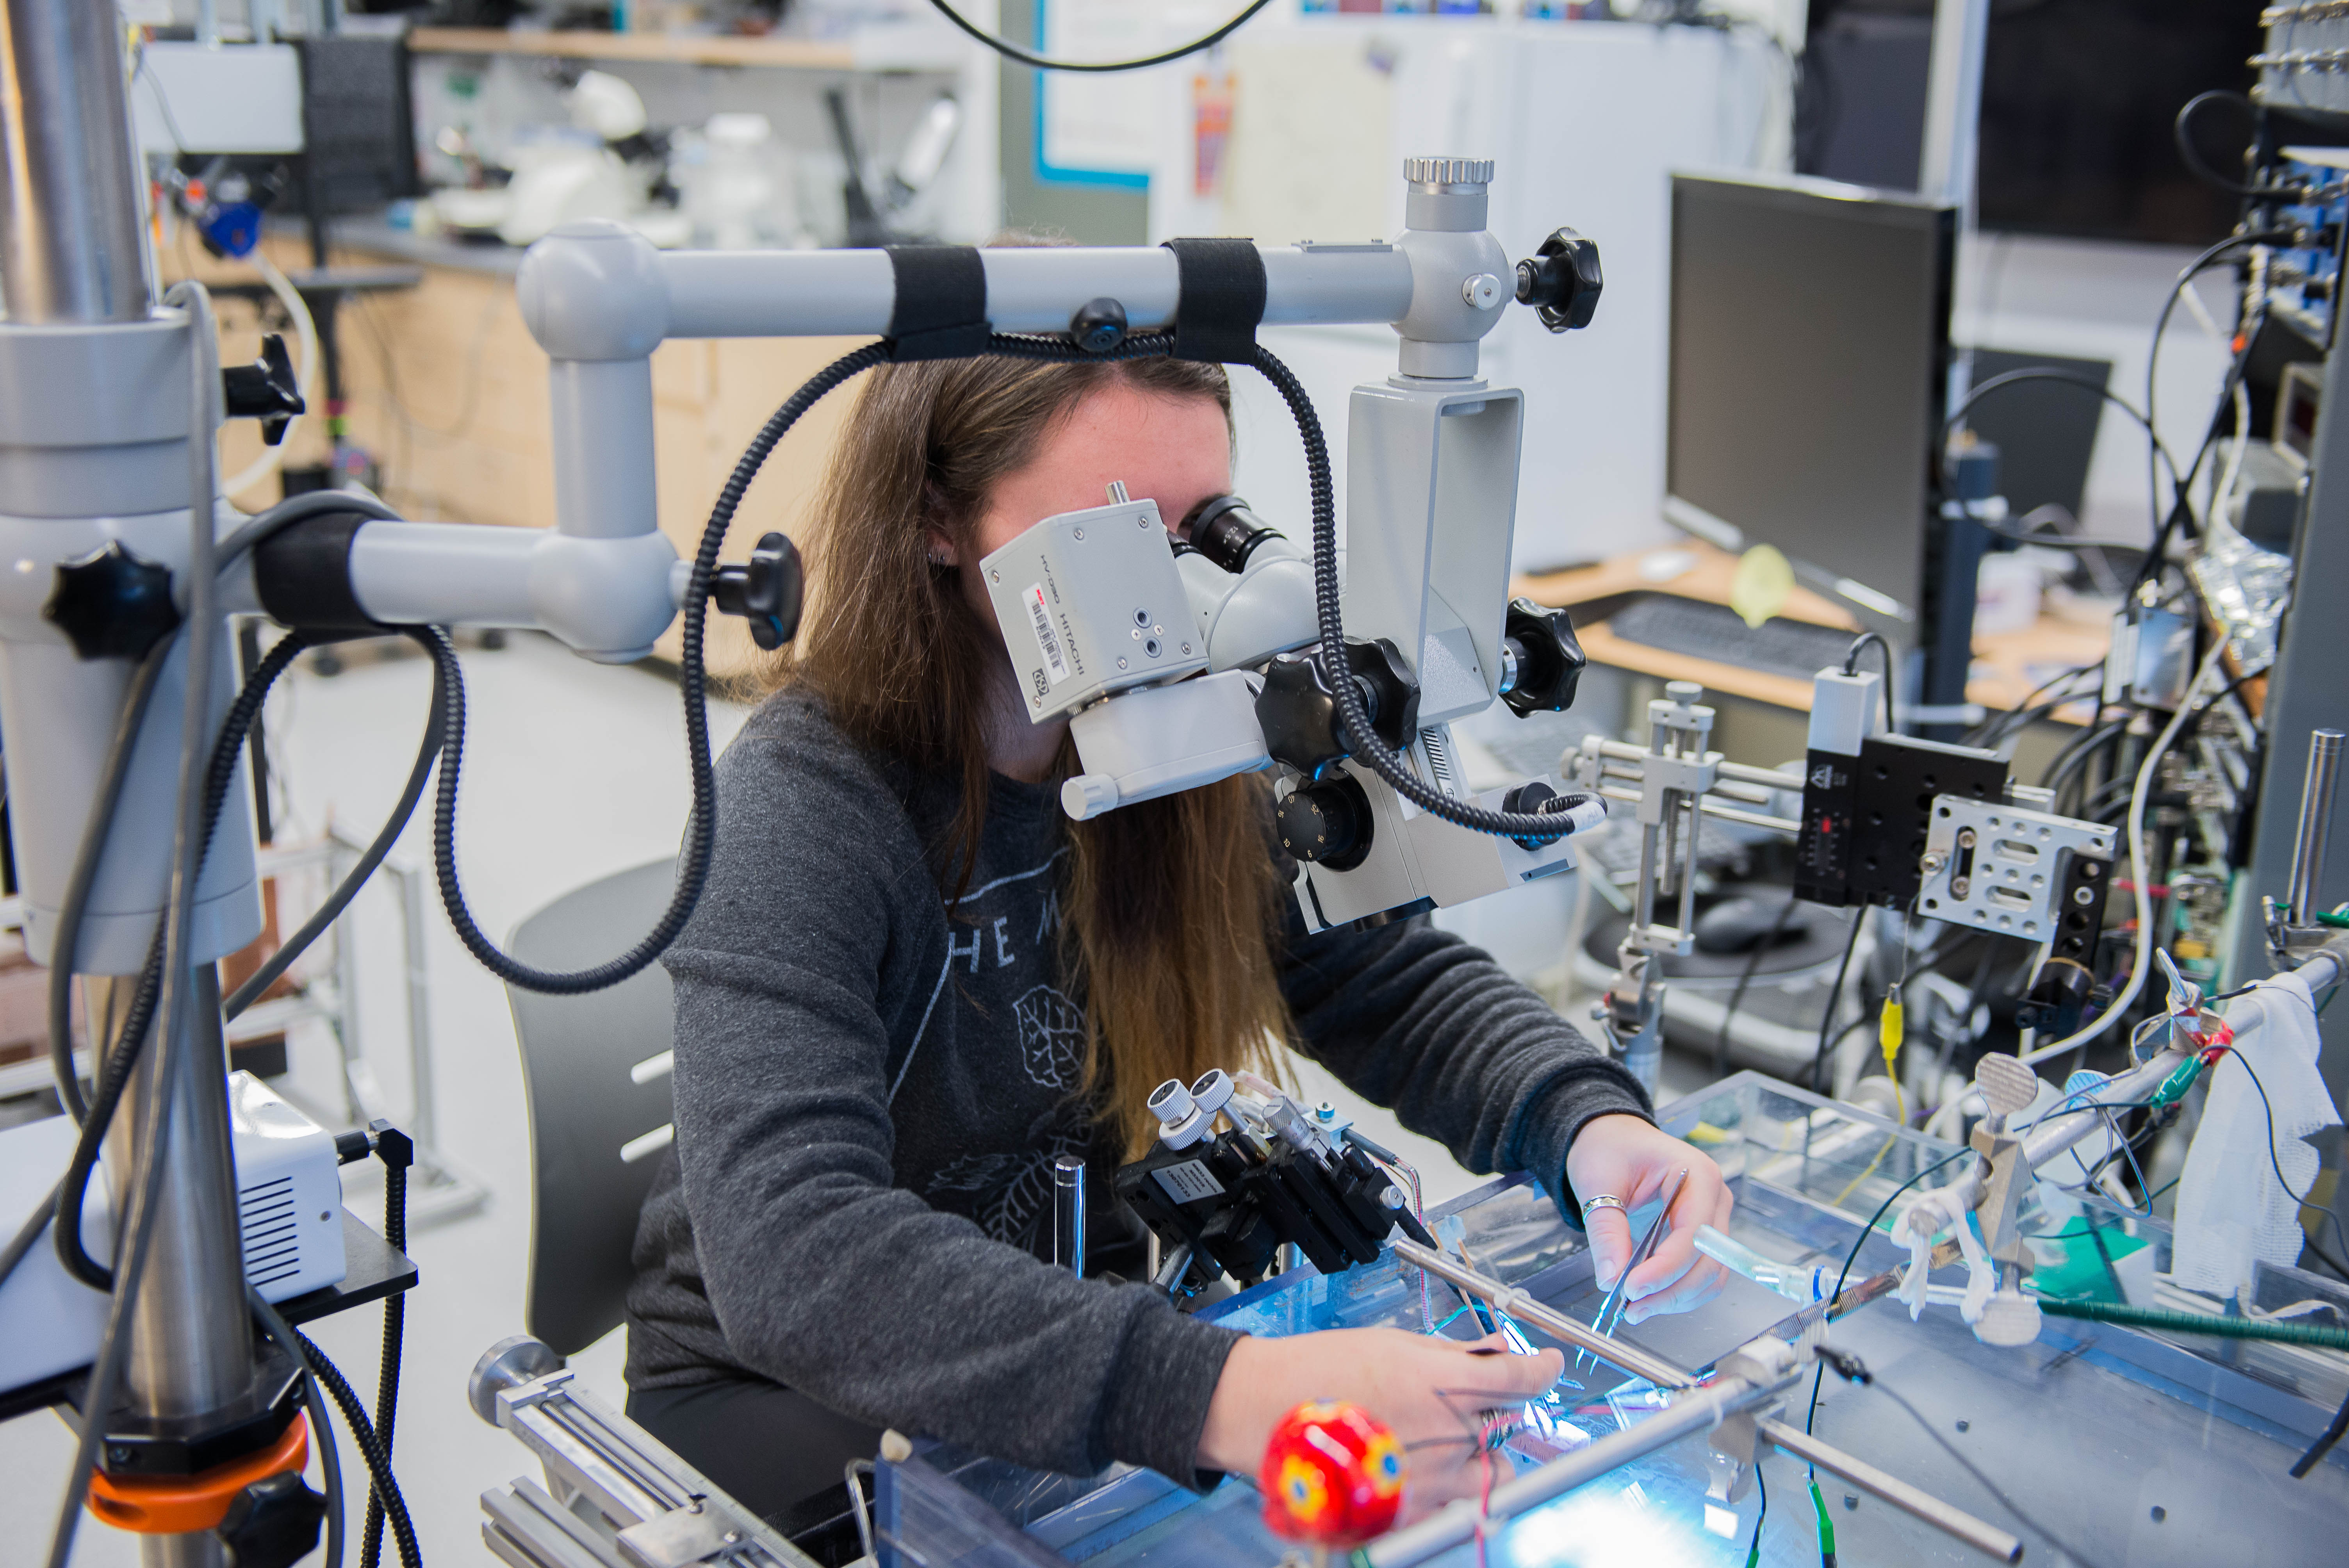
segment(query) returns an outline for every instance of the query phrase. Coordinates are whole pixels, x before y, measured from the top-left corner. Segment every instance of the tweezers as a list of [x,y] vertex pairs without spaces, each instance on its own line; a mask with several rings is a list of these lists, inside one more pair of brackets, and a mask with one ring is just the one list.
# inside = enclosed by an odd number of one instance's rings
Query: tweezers
[[[1670,1212],[1684,1185],[1690,1171],[1684,1168],[1679,1174],[1645,1235],[1627,1263],[1615,1286],[1609,1293],[1590,1325],[1595,1332],[1611,1338],[1619,1323],[1625,1305],[1625,1294],[1630,1274],[1652,1256],[1669,1222]],[[1580,1370],[1586,1351],[1577,1350],[1576,1369]]]

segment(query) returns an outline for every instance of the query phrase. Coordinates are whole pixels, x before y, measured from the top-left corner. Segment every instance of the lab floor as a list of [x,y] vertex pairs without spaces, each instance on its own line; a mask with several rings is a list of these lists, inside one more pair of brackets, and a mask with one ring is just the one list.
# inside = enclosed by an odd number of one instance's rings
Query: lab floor
[[[483,1348],[521,1328],[529,1209],[528,1146],[518,1060],[503,988],[460,948],[434,896],[428,899],[424,953],[441,1152],[489,1192],[484,1209],[410,1235],[422,1283],[410,1295],[395,1466],[428,1559],[443,1564],[489,1562],[479,1538],[479,1492],[535,1468],[519,1443],[479,1421],[465,1402],[465,1377]],[[672,682],[650,673],[591,665],[538,636],[520,636],[501,651],[465,651],[469,717],[459,820],[460,867],[479,925],[502,939],[524,916],[563,892],[609,872],[675,852],[688,799],[678,703]],[[279,841],[291,843],[336,821],[366,839],[394,802],[413,757],[429,687],[429,667],[418,657],[378,661],[364,652],[331,678],[298,667],[267,717],[293,811]],[[354,904],[360,1043],[396,1119],[413,1118],[396,903],[379,885]],[[38,1414],[0,1426],[1,1562],[35,1561],[51,1532],[72,1451],[71,1434],[53,1415]],[[1370,1131],[1419,1163],[1433,1203],[1480,1181],[1310,1067],[1300,1068],[1306,1100],[1337,1099]],[[315,1325],[309,1331],[371,1405],[379,1356],[381,1313],[370,1306]],[[337,1106],[331,1043],[319,1031],[293,1039],[290,1085],[313,1106]],[[586,1384],[616,1404],[623,1397],[624,1330],[573,1359]],[[135,1563],[135,1539],[84,1520],[73,1562],[94,1568]],[[429,873],[428,798],[392,857]],[[352,1167],[346,1196],[354,1212],[379,1225],[381,1189]],[[713,704],[712,743],[721,747],[741,723],[742,709]],[[365,1505],[363,1484],[353,1491],[353,1539]]]

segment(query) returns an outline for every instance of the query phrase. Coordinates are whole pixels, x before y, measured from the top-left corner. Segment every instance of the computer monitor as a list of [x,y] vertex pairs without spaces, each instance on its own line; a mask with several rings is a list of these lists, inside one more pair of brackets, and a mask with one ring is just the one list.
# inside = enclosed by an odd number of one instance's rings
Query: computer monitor
[[1955,209],[1916,197],[1820,181],[1677,175],[1672,179],[1666,516],[1680,526],[1733,550],[1767,542],[1786,553],[1808,585],[1827,592],[1907,649],[1930,645],[1935,458],[1947,401]]

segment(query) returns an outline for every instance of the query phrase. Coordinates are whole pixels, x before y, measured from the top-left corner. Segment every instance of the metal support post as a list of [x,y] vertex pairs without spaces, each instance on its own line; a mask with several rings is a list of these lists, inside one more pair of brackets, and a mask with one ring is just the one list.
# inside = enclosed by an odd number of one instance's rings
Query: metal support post
[[[147,1418],[180,1420],[218,1411],[248,1394],[254,1376],[253,1331],[243,1295],[245,1276],[227,1105],[227,1065],[217,969],[208,962],[191,970],[184,1018],[186,1069],[174,1087],[153,1236],[133,1317],[126,1385],[135,1408]],[[129,1216],[131,1191],[150,1154],[140,1140],[168,1053],[154,1037],[131,1075],[107,1140],[106,1153],[118,1215]],[[217,1563],[221,1543],[208,1533],[192,1536],[141,1536],[142,1558],[152,1568]]]
[[1054,1263],[1082,1278],[1086,1271],[1085,1161],[1076,1154],[1062,1154],[1056,1159],[1054,1172]]
[[79,0],[4,0],[0,6],[0,288],[11,324],[140,322],[148,316],[150,299],[137,162],[131,142],[117,14],[112,5]]
[[2339,728],[2319,728],[2313,733],[2295,834],[2286,903],[2294,923],[2312,924],[2317,913],[2316,888],[2324,872],[2344,736]]

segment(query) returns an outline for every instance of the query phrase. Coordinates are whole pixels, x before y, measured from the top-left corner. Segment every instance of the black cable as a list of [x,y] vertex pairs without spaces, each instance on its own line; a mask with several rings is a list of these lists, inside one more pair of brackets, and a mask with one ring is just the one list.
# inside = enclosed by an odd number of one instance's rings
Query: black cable
[[[1972,387],[1946,418],[1943,428],[1944,440],[1936,455],[1937,464],[1943,464],[1943,477],[1946,489],[1945,454],[1948,436],[1954,431],[1967,412],[1984,397],[2011,386],[2039,381],[2073,386],[2100,397],[2104,402],[2125,412],[2147,432],[2151,451],[2170,472],[2174,496],[2181,505],[2185,487],[2173,457],[2161,443],[2152,421],[2151,399],[2143,412],[2104,383],[2052,366],[2026,366],[1997,375]],[[2157,490],[2152,501],[2158,517],[2159,498]],[[2166,325],[2168,307],[2165,306],[2161,320]],[[2156,526],[2157,546],[2161,527]],[[2178,287],[2186,286],[2183,277]]]
[[1948,1455],[1988,1491],[2015,1519],[2075,1562],[2093,1568],[2092,1560],[2076,1551],[2020,1507],[2003,1490],[1944,1437],[1940,1430],[1904,1397],[1878,1377],[1871,1377],[1868,1384],[1899,1406]]
[[[665,951],[689,918],[706,879],[715,835],[716,795],[708,730],[704,632],[716,560],[743,495],[781,438],[823,395],[865,370],[890,361],[891,346],[880,341],[845,354],[811,377],[769,418],[740,458],[714,504],[691,567],[683,603],[679,668],[694,797],[672,902],[651,932],[626,954],[585,970],[564,973],[538,970],[504,954],[481,933],[464,900],[456,865],[455,815],[464,737],[464,697],[460,665],[445,633],[431,627],[403,628],[431,657],[444,680],[439,696],[444,737],[433,824],[434,867],[444,908],[461,942],[482,965],[511,985],[548,994],[574,995],[608,987],[644,969]],[[1173,348],[1171,333],[1137,334],[1105,353],[1089,353],[1064,339],[992,334],[986,354],[1054,363],[1112,363],[1164,356]],[[1547,837],[1559,836],[1560,825],[1554,820],[1540,820]],[[1322,479],[1327,493],[1327,459],[1323,449]]]
[[[2312,1210],[2325,1214],[2333,1227],[2334,1235],[2349,1251],[2349,1238],[2344,1238],[2338,1211],[2312,1204],[2302,1196],[2294,1192],[2282,1172],[2275,1146],[2276,1130],[2271,1103],[2258,1075],[2240,1050],[2229,1050],[2228,1057],[2243,1066],[2262,1102],[2267,1126],[2266,1145],[2272,1169],[2280,1186],[2302,1210]],[[2349,1266],[2326,1252],[2313,1237],[2307,1234],[2304,1222],[2300,1224],[2306,1248],[2344,1280],[2349,1280]]]
[[[1961,1147],[1914,1173],[1889,1194],[1857,1233],[1839,1272],[1835,1287],[1825,1298],[1831,1303],[1842,1295],[1859,1253],[1877,1224],[1902,1193],[1925,1178],[1973,1151],[1970,1149]],[[1823,1362],[1816,1369],[1805,1429],[1806,1435],[1814,1430],[1825,1367]]]
[[315,1343],[296,1329],[294,1335],[309,1371],[326,1389],[340,1411],[367,1467],[375,1496],[381,1500],[403,1568],[420,1568],[421,1559],[412,1522],[403,1498],[391,1473],[388,1460],[362,1405],[344,1377]]
[[1733,1018],[1764,958],[1775,948],[1796,902],[1791,892],[1783,903],[1770,927],[1743,966],[1723,1013],[1715,1038],[1713,1055],[1713,1075],[1716,1081],[1727,1076],[1729,1034]]
[[1768,1507],[1764,1466],[1761,1455],[1757,1453],[1754,1462],[1754,1472],[1759,1505],[1751,1537],[1745,1568],[1756,1568],[1760,1559],[1760,1539]]
[[317,1440],[326,1503],[326,1535],[325,1568],[341,1568],[345,1553],[346,1514],[345,1491],[338,1445],[333,1430],[331,1418],[296,1335],[279,1313],[248,1283],[246,1289],[248,1304],[265,1332],[302,1370],[304,1407],[310,1416],[312,1430]]
[[1843,674],[1848,676],[1857,675],[1860,655],[1868,645],[1873,644],[1878,650],[1883,665],[1883,685],[1881,692],[1885,728],[1888,734],[1896,731],[1892,695],[1894,677],[1894,658],[1888,641],[1876,631],[1864,631],[1854,639],[1844,659]]
[[1969,734],[1968,744],[1990,748],[2002,743],[2011,735],[2020,733],[2033,723],[2057,709],[2098,694],[2086,691],[2068,691],[2034,706],[2035,701],[2055,686],[2091,671],[2101,671],[2108,660],[2108,655],[2099,660],[2059,672],[2028,693],[2012,710],[1992,716]]
[[1981,517],[1973,518],[1975,524],[1998,538],[2021,545],[2075,552],[2109,552],[2118,550],[2141,554],[2146,548],[2111,540],[2075,537],[2060,532],[2044,532],[2026,526],[2040,519],[2053,523],[2059,518],[2070,519],[2069,511],[2052,502],[2010,522]]
[[2292,1467],[2289,1473],[2295,1480],[2303,1479],[2344,1435],[2349,1435],[2349,1396],[2344,1396],[2342,1405],[2325,1429]]
[[707,878],[715,835],[716,795],[708,726],[704,631],[717,556],[743,495],[777,442],[815,402],[833,387],[890,357],[888,343],[867,345],[838,358],[806,382],[767,421],[741,457],[716,500],[691,566],[682,606],[679,670],[693,799],[683,854],[671,902],[649,934],[622,955],[584,970],[566,973],[540,970],[508,956],[481,934],[464,901],[454,860],[456,793],[463,747],[463,693],[454,649],[438,628],[406,628],[446,676],[440,697],[444,733],[440,782],[433,824],[434,867],[444,908],[461,942],[479,962],[508,985],[549,995],[576,995],[608,987],[645,969],[665,951],[689,918]]
[[[87,1119],[88,1108],[72,1062],[71,986],[79,934],[90,892],[129,771],[129,761],[156,685],[178,638],[176,633],[164,638],[142,659],[127,688],[60,910],[52,941],[47,984],[47,1038],[60,1102],[78,1123]],[[99,1071],[96,1025],[90,1025],[92,1078]]]
[[224,1018],[234,1019],[262,996],[268,987],[308,949],[345,909],[380,864],[405,829],[423,792],[432,767],[442,748],[441,707],[437,684],[443,676],[436,665],[436,690],[417,758],[399,799],[376,836],[341,882],[302,927],[284,940],[268,959],[227,997],[223,1005]]
[[[102,1065],[95,1092],[58,1193],[55,1241],[60,1262],[69,1274],[95,1290],[113,1290],[114,1273],[89,1256],[79,1236],[88,1182],[96,1165],[109,1124],[154,1023],[166,962],[165,931],[159,925],[119,1039]],[[243,738],[272,685],[309,644],[305,634],[296,631],[279,640],[252,672],[218,730],[202,789],[201,843],[196,852],[200,871],[241,759]]]
[[[375,1423],[388,1468],[394,1449],[398,1383],[403,1349],[405,1291],[396,1291],[386,1298],[380,1367]],[[399,1136],[399,1147],[388,1155],[380,1139],[376,1150],[386,1171],[385,1239],[395,1253],[404,1253],[407,1242],[407,1174],[411,1151],[404,1136]],[[366,1516],[360,1556],[361,1568],[378,1568],[386,1514],[380,1495],[371,1495]]]
[[[2293,230],[2267,230],[2229,237],[2203,250],[2180,271],[2158,315],[2148,349],[2144,420],[2151,437],[2156,409],[2158,358],[2168,324],[2178,301],[2197,275],[2212,265],[2225,252],[2240,245],[2273,243],[2295,238]],[[2158,572],[2171,533],[2189,515],[2188,496],[2212,439],[2207,436],[2194,461],[2180,481],[2174,460],[2169,463],[2174,480],[2172,510],[2155,533],[2153,547],[2130,585],[2130,593]],[[2220,391],[2221,404],[2229,399],[2246,369],[2252,334],[2246,330],[2243,348],[2235,357]],[[2152,438],[2156,450],[2159,450],[2158,437]]]
[[[1812,1093],[1821,1093],[1822,1074],[1829,1051],[1833,1028],[1841,991],[1862,927],[1869,912],[1869,906],[1864,904],[1854,912],[1847,940],[1819,1025],[1818,1045],[1808,1080]],[[1839,1043],[1842,1035],[1834,1035],[1834,1043]]]
[[5,1250],[0,1250],[0,1286],[4,1286],[16,1266],[27,1253],[54,1216],[59,1188],[54,1186],[30,1212]]
[[[1461,801],[1426,784],[1373,730],[1356,681],[1334,677],[1329,683],[1350,754],[1405,799],[1431,815],[1476,831],[1537,844],[1552,842],[1572,832],[1572,823],[1561,815],[1493,810]],[[1278,357],[1258,345],[1250,362],[1276,388],[1288,406],[1305,447],[1312,512],[1313,563],[1318,627],[1325,660],[1343,664],[1345,645],[1336,566],[1334,491],[1326,442],[1316,410],[1300,382]],[[1549,804],[1561,812],[1594,799],[1587,793],[1559,796]]]
[[1189,43],[1153,56],[1120,61],[1096,62],[1064,61],[1032,53],[981,28],[959,13],[947,0],[930,0],[930,4],[963,33],[1005,57],[1040,69],[1083,73],[1104,73],[1128,71],[1169,63],[1214,46],[1262,11],[1271,0],[1251,0],[1245,9],[1215,30]]
[[2292,194],[2287,191],[2248,184],[2223,174],[2207,163],[2191,140],[2190,123],[2197,111],[2211,100],[2236,101],[2256,115],[2256,106],[2243,94],[2218,88],[2198,94],[2180,108],[2173,121],[2173,138],[2183,163],[2195,177],[2239,197],[2254,200],[2281,199]]

